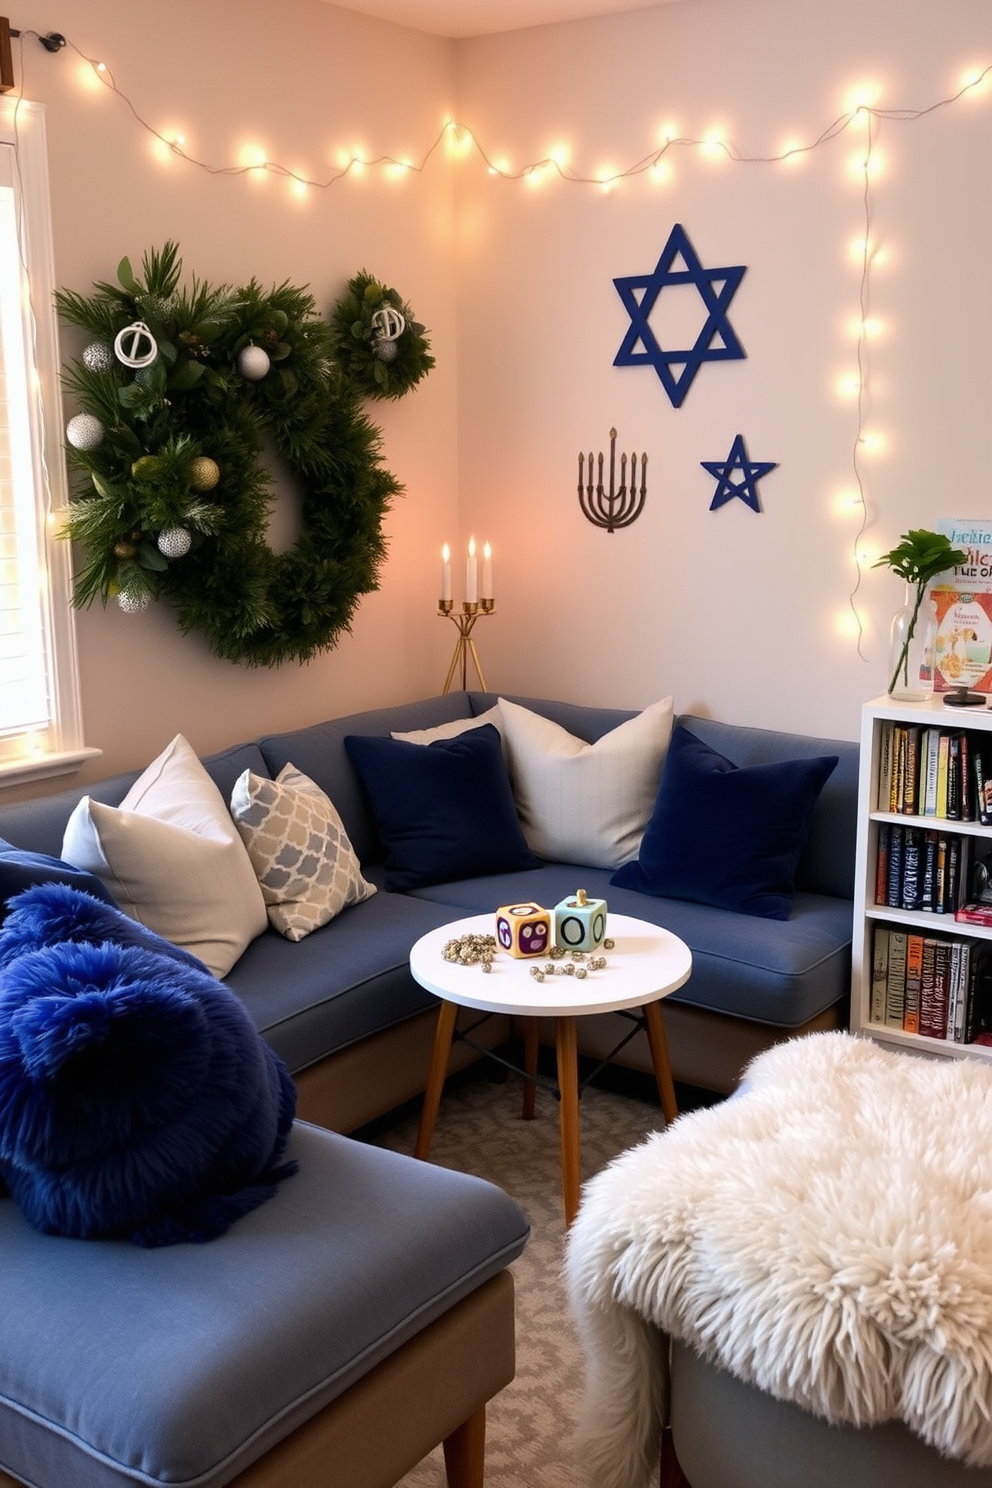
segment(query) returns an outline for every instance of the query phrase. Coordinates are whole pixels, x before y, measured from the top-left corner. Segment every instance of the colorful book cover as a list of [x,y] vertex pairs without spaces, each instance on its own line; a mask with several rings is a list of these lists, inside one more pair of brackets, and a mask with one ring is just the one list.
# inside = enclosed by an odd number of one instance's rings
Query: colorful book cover
[[906,947],[905,992],[904,996],[903,1031],[914,1034],[919,1032],[922,970],[924,938],[922,934],[908,932]]
[[934,522],[934,531],[947,536],[952,545],[967,551],[968,557],[965,563],[938,577],[930,586],[929,594],[936,604],[937,624],[934,676],[935,691],[940,692],[964,686],[974,691],[992,693],[992,523],[982,519],[940,519]]

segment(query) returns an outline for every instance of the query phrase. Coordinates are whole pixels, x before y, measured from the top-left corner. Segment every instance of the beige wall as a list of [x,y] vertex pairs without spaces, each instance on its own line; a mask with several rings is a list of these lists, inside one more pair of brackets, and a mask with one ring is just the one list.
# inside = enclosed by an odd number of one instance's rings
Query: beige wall
[[[857,602],[866,628],[861,657],[846,626],[857,575],[851,558],[859,514],[838,514],[838,497],[851,490],[856,404],[836,392],[839,377],[854,372],[860,272],[850,246],[863,232],[863,180],[849,168],[866,146],[861,124],[794,164],[736,164],[698,149],[673,148],[667,184],[643,175],[608,193],[551,179],[536,187],[496,180],[468,161],[459,168],[459,481],[463,525],[490,530],[501,560],[501,609],[486,648],[499,687],[635,706],[673,691],[678,709],[701,708],[730,720],[856,738],[860,702],[885,690],[888,620],[903,594],[888,571],[865,572]],[[519,168],[565,144],[580,175],[630,165],[658,149],[666,123],[697,139],[718,127],[744,155],[775,155],[790,141],[811,142],[846,110],[851,87],[875,82],[881,107],[924,107],[954,92],[966,67],[992,62],[992,14],[985,0],[685,0],[646,11],[464,42],[458,49],[460,107],[489,153]],[[990,149],[992,87],[917,121],[879,124],[873,231],[888,257],[872,272],[871,310],[885,329],[871,349],[866,430],[885,435],[886,453],[864,459],[871,554],[887,550],[907,527],[991,511],[986,454],[992,374],[986,348],[992,316]],[[683,223],[705,267],[747,265],[729,316],[748,359],[703,367],[680,409],[673,409],[652,369],[611,366],[629,322],[611,279],[651,271],[675,221]],[[644,515],[624,533],[598,532],[580,515],[576,495],[578,450],[606,450],[611,425],[627,450],[649,451],[649,491]],[[735,434],[744,433],[751,459],[780,462],[760,484],[762,515],[737,500],[710,512],[715,483],[698,462],[727,459]],[[672,340],[687,307],[670,307]]]
[[[642,175],[613,191],[552,181],[537,187],[493,178],[473,149],[455,162],[439,149],[422,173],[399,182],[374,171],[298,201],[281,181],[214,175],[174,159],[163,162],[122,99],[93,84],[79,55],[103,58],[144,120],[182,133],[199,160],[229,164],[250,141],[281,162],[319,174],[342,147],[421,158],[450,111],[472,127],[486,152],[518,168],[563,144],[579,174],[629,165],[656,150],[666,123],[697,139],[719,126],[746,155],[775,155],[788,139],[809,142],[846,110],[852,85],[876,82],[881,106],[922,108],[953,93],[965,68],[992,61],[988,0],[685,0],[646,11],[453,43],[378,22],[315,0],[179,0],[154,13],[127,0],[77,0],[56,23],[73,45],[55,57],[24,41],[25,95],[47,103],[58,282],[80,291],[150,245],[178,238],[188,269],[214,281],[308,282],[325,310],[362,266],[399,288],[430,328],[438,369],[401,403],[373,406],[389,466],[407,488],[386,523],[391,548],[380,591],[361,603],[352,635],[310,665],[255,672],[212,659],[199,637],[181,638],[163,606],[136,618],[97,609],[79,616],[87,740],[106,751],[87,777],[143,763],[179,729],[203,752],[258,732],[439,690],[454,636],[435,616],[439,544],[489,536],[496,546],[498,609],[476,632],[488,682],[495,688],[637,707],[671,691],[680,710],[699,708],[728,719],[856,737],[860,701],[884,689],[886,620],[902,596],[890,574],[865,572],[856,602],[866,630],[861,649],[844,629],[857,576],[852,558],[858,515],[838,508],[851,489],[856,407],[836,386],[854,368],[860,269],[849,247],[864,229],[861,184],[849,167],[866,142],[859,124],[795,164],[739,164],[679,146],[666,184]],[[871,348],[866,429],[885,435],[885,454],[864,457],[870,551],[885,550],[907,526],[989,511],[985,435],[992,390],[986,346],[992,311],[988,169],[992,89],[914,121],[880,123],[873,231],[888,256],[872,273],[871,308],[885,330]],[[684,224],[705,266],[748,266],[730,314],[748,359],[703,367],[681,410],[672,409],[652,371],[611,366],[628,322],[611,279],[652,269],[674,221]],[[578,449],[605,449],[614,424],[621,448],[649,453],[648,507],[632,528],[609,536],[584,521],[575,496]],[[741,432],[754,459],[780,462],[761,484],[762,515],[735,501],[709,512],[714,485],[699,461],[724,459]],[[664,329],[684,337],[695,312],[689,291],[665,300]]]
[[[106,61],[120,90],[154,128],[184,133],[188,152],[211,164],[235,163],[244,144],[257,144],[273,159],[316,176],[329,175],[341,147],[412,157],[436,136],[453,104],[454,44],[371,20],[312,0],[174,0],[163,13],[122,0],[77,0],[57,21],[72,45],[53,57],[31,40],[24,40],[25,94],[46,103],[58,283],[86,293],[95,280],[113,278],[119,258],[175,238],[188,271],[214,282],[307,283],[322,311],[329,311],[351,275],[364,268],[398,289],[428,326],[438,366],[404,401],[368,405],[382,431],[385,463],[406,488],[385,523],[390,550],[379,591],[361,602],[351,634],[309,665],[252,670],[215,659],[199,636],[182,637],[164,605],[132,618],[97,606],[78,617],[87,742],[105,751],[81,778],[142,764],[182,730],[201,753],[273,728],[289,727],[381,701],[421,696],[440,687],[450,647],[436,614],[437,550],[455,526],[455,375],[451,168],[442,150],[413,181],[364,175],[300,199],[279,179],[216,176],[172,158],[163,162],[121,98],[93,83],[93,71],[77,54]],[[78,350],[82,341],[65,332],[63,350]]]

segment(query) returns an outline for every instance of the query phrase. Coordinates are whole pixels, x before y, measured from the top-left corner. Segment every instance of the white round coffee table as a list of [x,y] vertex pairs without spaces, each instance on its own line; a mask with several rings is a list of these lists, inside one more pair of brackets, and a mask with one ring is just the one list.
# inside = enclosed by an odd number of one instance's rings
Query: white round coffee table
[[531,966],[545,967],[549,958],[517,959],[498,951],[487,975],[479,965],[464,966],[444,959],[443,948],[449,941],[469,935],[494,934],[495,913],[460,919],[422,936],[411,949],[410,968],[415,981],[442,999],[415,1151],[417,1158],[427,1159],[442,1093],[459,1007],[515,1015],[524,1019],[524,1118],[533,1117],[540,1018],[555,1019],[565,1222],[570,1225],[578,1209],[580,1184],[579,1095],[576,1019],[594,1013],[638,1009],[643,1017],[664,1116],[668,1122],[678,1114],[659,1000],[683,985],[691,974],[691,951],[677,936],[633,917],[609,913],[607,934],[616,944],[605,954],[608,966],[580,977],[548,974],[542,982],[531,974]]

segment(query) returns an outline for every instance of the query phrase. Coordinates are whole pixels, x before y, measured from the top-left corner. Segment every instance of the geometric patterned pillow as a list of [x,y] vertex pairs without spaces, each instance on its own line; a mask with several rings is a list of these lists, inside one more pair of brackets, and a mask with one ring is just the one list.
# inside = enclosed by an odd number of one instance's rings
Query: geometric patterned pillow
[[365,879],[338,812],[324,792],[310,778],[288,763],[274,781],[245,770],[236,782],[231,797],[231,812],[256,874],[272,926],[291,941],[298,941],[337,915],[346,906],[360,902],[377,892]]

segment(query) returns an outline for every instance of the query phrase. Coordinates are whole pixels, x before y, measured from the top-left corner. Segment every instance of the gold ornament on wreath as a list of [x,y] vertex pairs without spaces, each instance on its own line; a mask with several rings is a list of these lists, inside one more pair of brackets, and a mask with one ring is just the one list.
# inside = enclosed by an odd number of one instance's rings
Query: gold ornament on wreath
[[[82,550],[73,593],[76,606],[115,601],[123,613],[136,614],[161,597],[172,605],[183,632],[200,631],[218,656],[255,666],[305,660],[332,646],[351,621],[360,596],[375,589],[385,549],[380,522],[401,485],[381,464],[379,432],[360,407],[365,382],[342,364],[335,330],[319,316],[310,293],[286,283],[267,292],[254,280],[243,286],[182,285],[178,246],[171,242],[144,255],[140,275],[122,258],[115,283],[98,283],[89,297],[61,289],[55,298],[60,315],[91,337],[80,358],[65,369],[64,384],[81,409],[66,425],[67,461],[78,478],[62,533]],[[262,455],[269,444],[302,485],[300,540],[288,552],[274,554],[265,537],[274,490]],[[383,309],[376,334],[399,346],[418,328],[393,291],[383,291],[368,313]],[[373,377],[376,396],[397,396],[434,365],[422,348],[410,341],[395,363],[407,369],[403,388],[394,378],[387,394]]]

